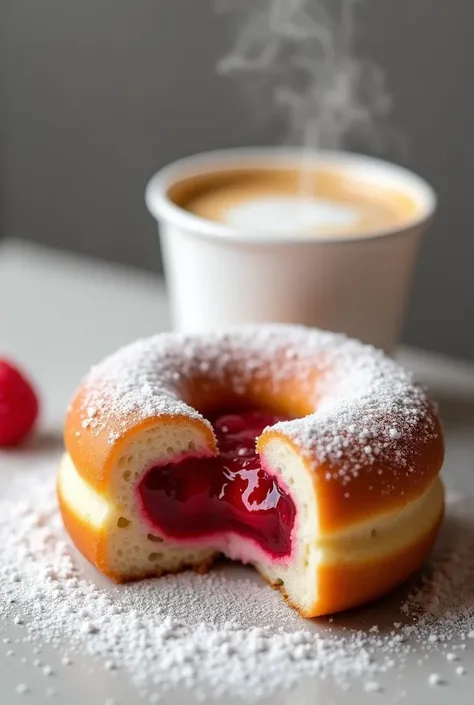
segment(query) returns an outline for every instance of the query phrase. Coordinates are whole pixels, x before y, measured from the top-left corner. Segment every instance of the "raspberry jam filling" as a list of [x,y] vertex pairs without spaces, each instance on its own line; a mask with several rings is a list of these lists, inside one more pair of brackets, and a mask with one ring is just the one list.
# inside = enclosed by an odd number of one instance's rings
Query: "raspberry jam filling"
[[255,450],[255,440],[265,427],[283,418],[267,412],[255,411],[216,415],[211,419],[218,442],[219,456],[212,458],[188,458],[176,463],[154,467],[146,474],[138,488],[143,510],[148,520],[170,538],[179,539],[195,539],[206,536],[231,532],[254,541],[267,553],[276,558],[287,556],[291,551],[291,535],[296,513],[292,499],[278,484],[276,477],[268,473],[261,467],[259,457]]

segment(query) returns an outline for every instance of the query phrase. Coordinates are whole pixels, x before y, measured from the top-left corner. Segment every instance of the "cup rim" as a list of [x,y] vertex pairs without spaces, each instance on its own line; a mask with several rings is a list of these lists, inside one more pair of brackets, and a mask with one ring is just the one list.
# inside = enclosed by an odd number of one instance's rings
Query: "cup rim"
[[[147,183],[145,194],[146,207],[156,220],[165,220],[205,238],[252,245],[272,245],[285,246],[301,244],[341,244],[372,240],[401,235],[423,227],[432,219],[437,207],[437,195],[427,181],[410,170],[385,160],[347,151],[327,150],[310,150],[274,147],[242,147],[198,153],[175,161],[160,169]],[[363,170],[368,179],[381,179],[411,196],[419,206],[415,215],[399,226],[382,228],[361,236],[345,233],[338,235],[336,230],[329,235],[315,233],[310,237],[297,233],[276,233],[237,228],[201,217],[177,205],[170,199],[168,192],[172,185],[190,176],[244,168],[249,169],[288,165],[288,160],[302,164],[306,161],[312,164],[316,158],[323,164],[338,165],[349,171]]]

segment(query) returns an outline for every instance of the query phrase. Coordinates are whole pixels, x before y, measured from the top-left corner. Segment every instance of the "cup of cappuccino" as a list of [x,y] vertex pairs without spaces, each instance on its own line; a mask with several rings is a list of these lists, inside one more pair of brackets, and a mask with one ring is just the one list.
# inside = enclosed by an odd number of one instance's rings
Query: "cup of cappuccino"
[[193,332],[210,330],[229,325],[253,322],[281,322],[298,323],[344,333],[391,352],[398,342],[421,236],[436,210],[435,192],[424,180],[409,171],[385,161],[344,152],[287,150],[275,148],[251,148],[212,152],[183,159],[164,168],[153,177],[146,188],[146,205],[158,222],[173,324],[177,330]]

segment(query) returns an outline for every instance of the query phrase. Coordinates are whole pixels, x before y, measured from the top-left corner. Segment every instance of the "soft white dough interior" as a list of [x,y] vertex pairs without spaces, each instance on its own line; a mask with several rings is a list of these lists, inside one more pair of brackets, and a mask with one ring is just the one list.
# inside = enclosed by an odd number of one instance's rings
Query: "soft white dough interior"
[[318,529],[317,502],[314,484],[303,460],[290,444],[280,439],[274,438],[266,444],[262,460],[267,468],[271,468],[277,476],[282,478],[283,487],[287,489],[297,509],[297,514],[292,539],[292,549],[291,561],[285,564],[275,564],[264,559],[257,562],[255,567],[273,584],[283,583],[286,594],[296,603],[304,608],[314,603],[317,597],[318,585],[317,577],[319,561],[319,557],[313,547],[317,546],[319,533]]
[[318,568],[323,565],[375,559],[409,545],[430,531],[442,513],[444,491],[438,477],[423,495],[399,511],[379,516],[338,532],[321,535],[318,526],[318,499],[315,495],[315,486],[301,458],[289,443],[279,438],[273,438],[265,445],[264,458],[265,466],[274,470],[281,479],[281,486],[289,492],[297,508],[297,515],[293,535],[293,550],[289,560],[272,561],[252,540],[231,534],[177,542],[164,537],[143,516],[135,489],[148,470],[155,465],[164,464],[186,453],[205,454],[209,452],[206,438],[193,423],[176,425],[162,423],[135,436],[132,442],[124,446],[111,475],[111,483],[106,495],[101,496],[80,477],[69,456],[65,454],[61,464],[59,481],[62,498],[76,514],[105,532],[108,538],[108,564],[114,572],[127,578],[135,578],[202,564],[219,552],[232,559],[253,564],[272,583],[283,584],[290,599],[304,609],[316,602],[318,589]]

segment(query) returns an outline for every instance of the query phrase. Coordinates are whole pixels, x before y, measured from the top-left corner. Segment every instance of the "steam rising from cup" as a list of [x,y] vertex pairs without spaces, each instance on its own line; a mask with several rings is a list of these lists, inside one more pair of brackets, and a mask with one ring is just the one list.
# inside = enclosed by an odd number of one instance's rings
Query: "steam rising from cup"
[[232,12],[238,17],[239,25],[234,45],[228,53],[218,64],[218,73],[262,81],[271,88],[274,106],[287,117],[289,143],[308,148],[343,149],[352,138],[367,145],[370,151],[380,153],[394,146],[398,153],[403,146],[399,135],[387,124],[392,106],[392,99],[386,87],[384,70],[375,63],[357,54],[355,43],[359,6],[371,4],[366,0],[217,0],[217,10]]

